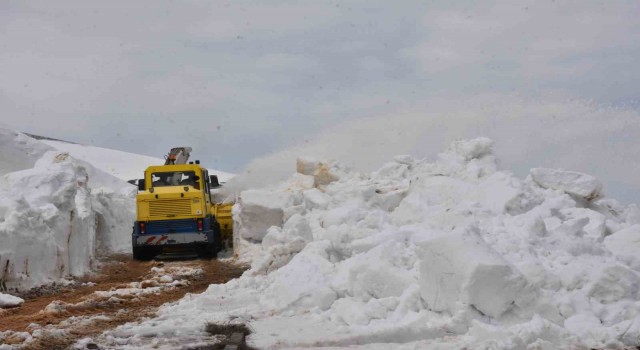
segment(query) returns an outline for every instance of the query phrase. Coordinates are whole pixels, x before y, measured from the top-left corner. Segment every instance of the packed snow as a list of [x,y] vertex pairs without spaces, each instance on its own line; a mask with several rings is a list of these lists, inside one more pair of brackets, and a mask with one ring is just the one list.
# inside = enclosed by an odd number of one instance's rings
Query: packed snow
[[129,349],[151,346],[161,349],[177,337],[205,337],[206,322],[245,323],[254,331],[247,340],[259,349],[312,348],[389,349],[457,348],[496,349],[609,348],[640,345],[640,212],[636,205],[625,206],[604,196],[600,182],[589,175],[554,169],[533,169],[525,180],[499,169],[488,138],[455,142],[433,162],[400,155],[371,174],[356,173],[338,163],[299,158],[296,173],[279,186],[242,192],[234,211],[237,248],[241,257],[253,259],[251,268],[240,278],[221,285],[212,285],[202,295],[190,295],[178,302],[161,308],[158,317],[136,324],[127,324],[105,333],[101,339],[108,348]]

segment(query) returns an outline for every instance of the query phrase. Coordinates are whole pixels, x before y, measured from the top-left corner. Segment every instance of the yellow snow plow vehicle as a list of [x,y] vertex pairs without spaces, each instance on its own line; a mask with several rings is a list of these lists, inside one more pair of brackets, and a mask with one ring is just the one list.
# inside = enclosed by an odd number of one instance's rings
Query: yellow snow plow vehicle
[[132,238],[133,257],[137,260],[150,260],[167,249],[177,250],[182,248],[193,249],[203,258],[214,258],[223,247],[223,241],[231,239],[233,224],[231,213],[232,203],[213,203],[212,191],[220,187],[217,176],[208,174],[208,170],[200,166],[200,161],[186,163],[192,149],[188,147],[173,148],[166,158],[165,165],[147,167],[143,179],[138,180],[138,192],[136,200],[137,216],[133,229]]

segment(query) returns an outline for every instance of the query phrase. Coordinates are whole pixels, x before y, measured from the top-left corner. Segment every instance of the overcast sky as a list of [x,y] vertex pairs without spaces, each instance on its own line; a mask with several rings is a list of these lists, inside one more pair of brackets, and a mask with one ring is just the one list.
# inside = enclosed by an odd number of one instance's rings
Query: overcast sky
[[524,177],[530,167],[551,166],[589,172],[601,177],[610,193],[627,202],[640,202],[640,147],[637,140],[640,135],[640,1],[351,1],[345,2],[311,1],[4,1],[0,2],[0,121],[18,130],[89,144],[160,157],[173,146],[190,145],[200,160],[224,171],[239,172],[248,164],[283,167],[300,152],[335,158],[368,171],[397,153],[411,153],[419,157],[432,157],[451,141],[463,137],[488,136],[496,140],[496,150],[505,167]]

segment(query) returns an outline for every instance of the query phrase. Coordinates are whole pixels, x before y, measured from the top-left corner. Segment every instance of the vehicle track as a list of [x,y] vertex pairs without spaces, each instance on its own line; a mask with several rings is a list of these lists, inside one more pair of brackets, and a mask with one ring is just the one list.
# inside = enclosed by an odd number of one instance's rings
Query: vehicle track
[[[201,293],[211,284],[224,283],[241,275],[246,268],[230,262],[216,260],[160,261],[141,262],[132,260],[130,256],[113,256],[108,259],[98,275],[82,279],[77,286],[51,292],[33,292],[24,294],[25,303],[20,307],[3,311],[0,317],[0,332],[11,331],[15,333],[2,339],[0,343],[20,345],[24,344],[20,349],[66,349],[79,339],[94,336],[119,325],[155,315],[158,307],[165,303],[180,299],[187,293]],[[154,267],[162,269],[202,269],[201,273],[184,277],[188,282],[147,294],[135,295],[121,295],[111,299],[100,297],[100,292],[105,292],[128,288],[135,282],[147,283],[151,271]],[[24,343],[25,337],[18,332],[27,332],[35,338],[32,342]],[[51,306],[59,304],[66,306],[51,313]],[[64,330],[64,337],[51,330]],[[44,328],[45,332],[34,332]]]

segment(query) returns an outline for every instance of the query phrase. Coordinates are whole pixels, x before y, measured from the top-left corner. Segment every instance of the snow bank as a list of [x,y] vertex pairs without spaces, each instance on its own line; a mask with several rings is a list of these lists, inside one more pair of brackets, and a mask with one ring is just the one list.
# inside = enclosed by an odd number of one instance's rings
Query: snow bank
[[[106,173],[126,181],[133,179],[138,179],[142,177],[144,169],[149,166],[164,164],[164,159],[125,152],[111,149],[52,140],[42,140],[42,143],[60,151],[69,153],[72,157],[89,163],[96,168]],[[209,169],[211,175],[217,175],[221,182],[229,181],[235,174]]]
[[[72,158],[66,153],[48,150],[38,160],[34,160],[31,168],[7,173],[0,178],[0,253],[0,283],[4,289],[27,288],[70,276],[80,276],[88,272],[94,267],[95,257],[98,252],[107,253],[118,251],[129,251],[131,226],[135,212],[135,187],[121,180],[97,170],[88,163]],[[25,147],[40,150],[48,148],[31,139],[11,149],[15,144],[10,141],[17,139],[13,132],[1,129],[0,138],[5,145],[4,153],[15,154]],[[18,140],[27,136],[17,136]],[[1,137],[9,137],[9,141]]]
[[173,337],[203,335],[205,322],[246,322],[254,332],[248,340],[260,349],[325,347],[374,349],[459,348],[507,349],[608,348],[640,345],[640,269],[633,248],[638,230],[636,206],[625,207],[612,199],[595,199],[600,193],[599,182],[588,175],[556,170],[532,170],[532,176],[523,180],[498,169],[489,138],[455,142],[433,162],[399,156],[369,175],[352,172],[337,163],[301,158],[296,165],[299,172],[278,186],[241,193],[242,202],[233,209],[240,233],[237,237],[242,254],[257,253],[251,268],[240,278],[223,285],[211,285],[203,295],[191,296],[161,309],[158,317],[138,324],[128,324],[104,335],[105,347],[126,348],[130,344],[140,345],[137,333],[152,337],[157,348]]

